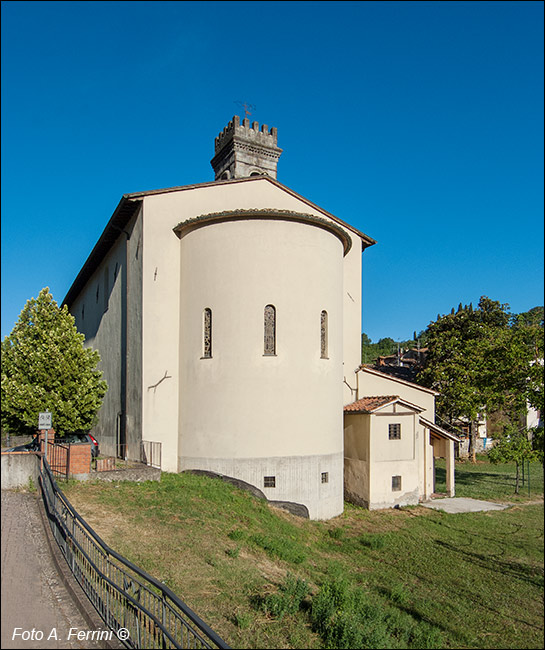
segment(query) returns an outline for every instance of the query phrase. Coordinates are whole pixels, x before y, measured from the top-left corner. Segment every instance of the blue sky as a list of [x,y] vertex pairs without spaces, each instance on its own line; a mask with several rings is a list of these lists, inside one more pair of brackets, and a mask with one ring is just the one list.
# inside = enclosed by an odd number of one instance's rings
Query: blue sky
[[476,304],[482,294],[508,305],[515,314],[543,303],[543,2],[9,2],[2,2],[2,258],[2,337],[9,334],[26,301],[48,285],[59,305],[124,193],[211,181],[214,139],[245,101],[256,106],[250,119],[278,127],[278,145],[284,149],[278,165],[278,180],[379,241],[363,254],[363,330],[375,341],[385,336],[405,340],[460,302]]

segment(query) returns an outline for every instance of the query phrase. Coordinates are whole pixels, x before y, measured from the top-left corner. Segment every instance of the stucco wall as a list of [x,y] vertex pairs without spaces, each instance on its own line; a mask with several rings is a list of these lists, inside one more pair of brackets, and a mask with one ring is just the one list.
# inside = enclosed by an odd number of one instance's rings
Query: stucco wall
[[[220,184],[144,197],[144,207],[143,310],[143,435],[145,439],[161,441],[163,445],[163,470],[178,471],[178,458],[184,456],[184,449],[178,449],[177,434],[179,420],[182,416],[179,403],[180,364],[183,352],[180,347],[180,340],[186,336],[179,326],[184,296],[180,283],[184,281],[190,286],[197,288],[201,280],[202,271],[197,272],[194,265],[183,262],[185,252],[180,253],[180,241],[172,229],[179,223],[206,213],[239,209],[268,208],[298,211],[328,219],[324,214],[266,180],[257,178],[247,182]],[[361,242],[353,233],[349,233],[354,241],[348,256],[341,260],[341,283],[336,272],[338,295],[344,313],[334,315],[330,325],[332,333],[341,326],[340,336],[349,332],[354,343],[348,346],[351,359],[344,359],[346,368],[355,368],[359,363],[361,296]],[[244,376],[234,398],[243,410],[248,402],[243,399],[248,389],[248,400],[257,389]],[[246,250],[231,249],[233,253],[225,260],[220,278],[242,259],[248,260]],[[327,268],[321,268],[319,278],[306,273],[309,285],[312,289],[319,280],[329,286],[330,280]],[[244,284],[259,282],[260,278],[248,263],[243,280]],[[285,386],[280,389],[294,408],[296,399]],[[337,377],[340,387],[334,390],[343,391],[343,375],[341,370]],[[294,376],[295,380],[305,383],[307,379],[299,373]],[[318,405],[321,397],[320,391],[311,402]],[[267,241],[258,237],[257,241],[267,248]],[[207,387],[205,393],[209,399],[213,395]],[[326,234],[332,238],[340,248],[340,242],[330,234]],[[336,426],[341,427],[342,412]],[[309,427],[315,418],[310,414]],[[351,299],[344,289],[350,288]],[[285,330],[279,330],[279,336],[284,336]],[[218,313],[213,320],[216,327]],[[214,258],[208,257],[209,262],[214,263]],[[273,368],[275,363],[269,363],[268,367]],[[260,312],[268,301],[260,306]],[[346,305],[350,306],[348,317]],[[277,267],[283,273],[281,264]]]
[[344,419],[344,493],[347,500],[365,507],[369,506],[369,479],[370,415],[355,415],[345,414]]
[[[246,458],[184,458],[180,459],[181,470],[205,470],[244,481],[258,488],[270,501],[281,501],[301,504],[307,507],[310,519],[327,519],[342,513],[343,507],[343,456],[342,452],[334,454],[299,456],[278,456]],[[265,487],[264,476],[275,476],[275,488]],[[322,482],[322,473],[327,473],[327,482]]]
[[343,406],[357,400],[357,384],[356,371],[361,363],[362,301],[362,254],[361,243],[358,238],[352,235],[352,247],[344,259],[343,309],[344,310],[343,339],[344,350],[343,355],[343,377],[345,381],[343,385]]
[[409,402],[418,406],[424,410],[421,415],[430,421],[435,423],[435,394],[431,391],[425,388],[402,381],[390,376],[363,369],[358,372],[359,398],[366,396],[383,395],[396,395]]
[[[342,328],[343,246],[335,235],[316,226],[289,221],[252,220],[214,223],[188,233],[181,238],[180,421],[180,465],[187,469],[205,469],[224,473],[224,459],[252,459],[252,464],[262,466],[255,459],[283,458],[297,469],[297,476],[283,494],[270,495],[273,500],[297,500],[302,486],[315,484],[320,475],[314,472],[312,457],[339,456],[334,469],[324,470],[337,474],[337,502],[332,516],[342,511]],[[264,356],[264,309],[270,303],[276,308],[276,356]],[[203,310],[212,309],[212,358],[203,358]],[[320,358],[320,316],[323,309],[328,312],[328,358]],[[218,464],[202,466],[202,458],[216,459]],[[313,506],[303,501],[313,516]],[[235,476],[252,483],[248,476]],[[256,486],[261,488],[262,474]],[[326,490],[334,491],[332,482]]]
[[[99,368],[108,384],[108,389],[98,416],[98,423],[91,431],[100,443],[101,453],[116,456],[121,414],[124,407],[125,376],[128,370],[129,385],[127,440],[129,444],[129,457],[139,459],[139,443],[141,431],[141,332],[141,216],[137,215],[125,229],[131,236],[128,242],[125,233],[121,233],[101,263],[72,304],[70,310],[75,319],[76,326],[85,336],[85,345],[98,350],[101,357]],[[125,368],[126,354],[129,362]]]
[[[108,385],[108,389],[99,412],[97,425],[92,429],[92,433],[99,441],[101,453],[116,455],[116,441],[117,415],[121,410],[121,391],[120,387],[122,356],[121,346],[122,340],[121,334],[124,263],[124,235],[118,240],[105,259],[89,280],[70,308],[78,329],[85,335],[85,346],[98,350],[101,358],[99,366]],[[108,286],[109,290],[105,295],[105,282],[104,275],[107,267],[109,278]],[[105,303],[107,297],[107,310]]]
[[[372,457],[375,462],[390,461],[397,461],[414,460],[416,457],[416,449],[415,430],[416,426],[414,413],[388,413],[387,415],[379,414],[372,415],[372,426],[371,447]],[[401,424],[401,439],[389,440],[389,424]]]
[[[370,488],[369,509],[376,509],[418,503],[420,492],[419,456],[416,449],[417,415],[404,413],[371,414],[370,456],[372,461],[370,468]],[[401,423],[401,440],[389,440],[389,424]],[[392,476],[401,476],[401,490],[397,491],[392,489]]]
[[31,480],[35,487],[38,487],[39,467],[40,460],[36,453],[29,452],[2,452],[1,457],[1,489],[13,489],[23,487],[28,487]]
[[142,433],[142,319],[142,268],[144,241],[143,236],[143,216],[141,212],[133,218],[127,229],[131,236],[127,244],[128,285],[127,289],[126,322],[127,337],[126,362],[127,387],[126,398],[126,410],[127,414],[126,433],[127,450],[129,459],[140,460],[140,443],[143,438]]

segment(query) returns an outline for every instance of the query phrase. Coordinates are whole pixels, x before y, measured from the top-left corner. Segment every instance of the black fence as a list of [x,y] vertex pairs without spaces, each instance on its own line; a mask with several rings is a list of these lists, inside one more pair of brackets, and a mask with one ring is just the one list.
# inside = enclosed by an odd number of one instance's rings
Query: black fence
[[46,451],[46,458],[51,472],[53,476],[58,478],[67,479],[69,475],[70,461],[70,444],[66,445],[47,441],[44,448]]
[[74,576],[104,622],[128,648],[231,648],[166,586],[107,546],[94,531],[79,515],[56,484],[48,461],[44,459],[40,474],[40,483],[45,506],[52,532]]

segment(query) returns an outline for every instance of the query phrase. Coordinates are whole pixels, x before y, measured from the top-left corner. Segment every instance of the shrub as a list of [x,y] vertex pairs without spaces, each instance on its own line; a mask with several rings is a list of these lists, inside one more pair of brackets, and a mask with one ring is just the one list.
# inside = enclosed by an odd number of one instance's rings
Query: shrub
[[344,528],[337,527],[335,528],[328,529],[328,533],[331,538],[336,540],[340,540],[344,537],[345,533],[346,532]]
[[261,534],[256,534],[249,539],[256,545],[260,547],[270,554],[279,558],[296,564],[300,564],[305,560],[306,556],[303,550],[294,542],[286,538],[278,537],[271,537]]
[[384,548],[387,543],[387,538],[385,535],[377,534],[365,533],[360,537],[360,541],[362,545],[366,546],[374,550],[378,550]]
[[246,612],[242,613],[236,613],[234,616],[234,623],[242,630],[248,629],[252,622],[252,615]]
[[[423,622],[418,623],[410,615],[395,609],[387,609],[383,604],[372,602],[368,593],[361,589],[350,585],[347,579],[337,578],[323,584],[319,592],[312,600],[310,615],[313,630],[321,636],[325,647],[335,649],[419,648],[442,647],[442,635],[434,628]],[[403,586],[392,590],[392,600],[405,601],[408,597]]]
[[245,534],[242,530],[238,529],[234,529],[228,533],[228,536],[231,540],[238,541],[244,538]]
[[294,576],[292,574],[288,574],[285,580],[284,584],[280,585],[278,592],[267,596],[263,598],[261,605],[263,611],[276,618],[281,618],[285,615],[291,615],[295,614],[299,611],[302,602],[309,593],[309,587],[305,580]]

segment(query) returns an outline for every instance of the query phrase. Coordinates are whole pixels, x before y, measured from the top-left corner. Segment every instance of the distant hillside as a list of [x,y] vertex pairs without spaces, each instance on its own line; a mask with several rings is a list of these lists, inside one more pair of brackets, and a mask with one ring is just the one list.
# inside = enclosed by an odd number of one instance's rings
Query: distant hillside
[[[427,328],[418,333],[414,331],[412,339],[397,341],[389,337],[384,337],[373,343],[367,334],[362,333],[362,364],[375,364],[379,357],[387,357],[399,354],[402,357],[404,353],[413,349],[424,348],[427,346]],[[544,318],[544,306],[537,306],[527,311],[517,314],[513,314],[512,318],[513,322],[520,321],[527,324],[540,324],[543,328]],[[462,307],[461,302],[458,307],[459,311]],[[437,321],[442,314],[437,314]],[[451,313],[456,312],[453,306]]]

